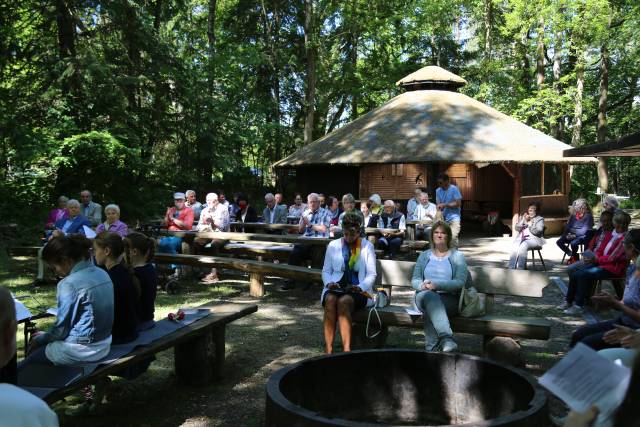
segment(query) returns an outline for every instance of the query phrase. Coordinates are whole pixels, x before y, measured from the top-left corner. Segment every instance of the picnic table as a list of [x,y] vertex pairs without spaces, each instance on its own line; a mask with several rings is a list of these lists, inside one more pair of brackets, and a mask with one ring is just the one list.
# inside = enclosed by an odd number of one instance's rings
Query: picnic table
[[416,226],[421,225],[425,225],[430,226],[432,225],[434,221],[432,220],[407,220],[406,223],[406,236],[407,240],[415,240],[416,228]]
[[262,231],[264,230],[275,231],[293,232],[298,233],[298,224],[269,224],[258,222],[231,222],[230,225],[231,230],[239,231],[240,230],[257,230]]

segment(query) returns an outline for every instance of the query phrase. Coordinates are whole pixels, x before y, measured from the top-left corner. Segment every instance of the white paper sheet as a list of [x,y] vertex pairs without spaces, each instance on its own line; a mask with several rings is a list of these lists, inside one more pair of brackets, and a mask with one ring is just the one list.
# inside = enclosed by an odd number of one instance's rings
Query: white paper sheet
[[589,409],[593,404],[599,408],[599,414],[596,425],[607,425],[614,412],[624,397],[630,380],[631,373],[629,368],[614,363],[601,356],[595,351],[582,343],[578,343],[565,357],[548,371],[539,379],[539,383],[560,398],[573,410],[583,412]]
[[25,319],[32,317],[32,315],[28,308],[21,302],[15,299],[14,298],[14,303],[16,314],[16,318],[17,322],[19,322]]
[[84,233],[86,238],[91,239],[95,238],[96,236],[96,235],[95,231],[85,225],[83,225],[83,227]]

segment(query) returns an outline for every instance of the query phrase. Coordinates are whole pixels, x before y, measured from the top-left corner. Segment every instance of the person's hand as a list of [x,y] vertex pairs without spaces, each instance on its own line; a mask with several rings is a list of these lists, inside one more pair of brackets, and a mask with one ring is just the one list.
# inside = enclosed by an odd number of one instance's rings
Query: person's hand
[[389,238],[390,237],[390,233],[388,232],[384,232],[382,233],[385,238]]
[[61,230],[57,229],[53,231],[51,235],[52,237],[56,237],[63,236],[64,234]]
[[173,218],[173,222],[176,226],[181,227],[184,225],[184,221],[180,220],[176,218]]
[[525,213],[523,216],[524,221],[527,222],[531,219],[528,213]]
[[597,417],[599,412],[598,408],[594,404],[590,409],[583,413],[572,411],[569,414],[564,424],[564,427],[588,427],[592,426]]
[[610,308],[617,309],[621,303],[619,300],[610,294],[605,293],[601,293],[591,297],[592,301],[598,304],[603,308]]
[[310,224],[310,219],[306,216],[303,215],[302,218],[303,223],[306,227],[307,226]]
[[627,335],[620,340],[620,343],[623,347],[628,349],[633,348],[640,348],[640,332],[636,331],[631,331],[631,333]]
[[435,284],[430,280],[428,279],[422,282],[421,289],[424,290],[434,290],[435,288]]
[[350,287],[349,292],[352,293],[362,293],[362,289],[358,286],[356,285],[354,285]]
[[633,329],[624,326],[618,325],[614,325],[615,329],[609,331],[604,334],[603,339],[607,344],[613,345],[617,345],[621,344],[622,339],[635,332]]
[[437,209],[442,210],[447,206],[443,203],[439,203],[436,205]]
[[338,289],[339,287],[340,286],[336,283],[331,283],[327,284],[327,289],[332,290]]
[[36,332],[34,332],[31,336],[27,349],[26,354],[27,356],[37,349],[40,345],[35,339],[36,337],[44,334],[44,332],[40,331]]

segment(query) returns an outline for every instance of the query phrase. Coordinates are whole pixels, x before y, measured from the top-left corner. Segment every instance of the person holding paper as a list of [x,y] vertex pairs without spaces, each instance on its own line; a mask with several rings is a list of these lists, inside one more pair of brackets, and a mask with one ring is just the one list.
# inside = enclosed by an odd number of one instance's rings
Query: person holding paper
[[69,215],[68,217],[56,221],[54,225],[54,230],[51,234],[52,237],[70,234],[84,234],[84,230],[83,226],[91,227],[90,221],[80,213],[81,205],[77,200],[72,199],[67,202],[67,208]]
[[96,361],[106,356],[109,352],[111,344],[111,329],[113,322],[114,301],[113,296],[113,285],[107,273],[98,267],[94,266],[90,259],[91,242],[83,236],[77,234],[52,238],[43,250],[43,259],[55,269],[56,273],[65,278],[57,284],[57,316],[54,326],[47,331],[34,333],[28,347],[28,356],[19,364],[19,370],[30,363],[52,363],[58,365],[73,365]]
[[457,348],[449,320],[449,316],[457,314],[460,292],[467,280],[468,271],[464,255],[456,249],[452,248],[453,236],[452,230],[446,222],[440,221],[433,224],[430,241],[433,245],[433,249],[425,251],[419,256],[414,269],[411,284],[416,291],[415,298],[415,305],[423,314],[425,338],[425,350],[430,351],[452,352]]
[[353,311],[373,305],[372,290],[376,275],[376,258],[373,245],[365,239],[360,237],[360,230],[362,225],[361,218],[353,212],[348,212],[343,218],[342,222],[343,238],[334,240],[327,246],[322,273],[324,286],[321,297],[321,302],[324,308],[324,326],[325,352],[330,355],[333,351],[333,343],[336,331],[336,323],[339,327],[344,351],[351,351],[351,332],[352,324],[351,315]]
[[124,238],[129,232],[128,226],[124,222],[120,221],[120,209],[118,205],[114,204],[108,204],[104,209],[106,221],[98,225],[94,233],[99,234],[105,232],[115,233]]
[[[47,404],[32,394],[12,384],[0,383],[0,425],[16,427],[55,427],[59,425],[57,415],[49,408]],[[13,298],[6,288],[0,287],[0,369],[4,368],[13,358],[16,352],[16,334],[17,330],[16,317]]]
[[[620,312],[619,316],[615,319],[584,326],[575,331],[572,336],[570,344],[572,348],[576,343],[581,342],[594,349],[599,350],[612,347],[619,347],[619,344],[612,344],[603,338],[606,332],[614,330],[616,324],[636,329],[640,327],[640,278],[635,273],[638,267],[634,262],[627,270],[626,283],[623,300],[619,300],[611,294],[601,293],[593,296],[592,300],[605,308],[609,308]],[[635,260],[640,256],[640,229],[633,229],[626,234],[623,241],[624,252],[627,258]]]
[[528,251],[534,248],[538,248],[546,243],[543,237],[544,231],[544,218],[538,214],[539,208],[538,202],[530,202],[526,211],[515,226],[515,229],[518,233],[513,243],[509,263],[509,269],[525,269]]

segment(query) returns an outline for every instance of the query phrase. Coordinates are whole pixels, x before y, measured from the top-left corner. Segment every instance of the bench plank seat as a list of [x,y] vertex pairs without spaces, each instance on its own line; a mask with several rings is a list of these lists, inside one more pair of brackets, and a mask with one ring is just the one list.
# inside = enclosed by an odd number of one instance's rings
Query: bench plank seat
[[[176,375],[184,381],[190,384],[203,384],[222,374],[225,350],[225,328],[227,324],[257,311],[258,307],[253,304],[221,303],[210,302],[199,307],[212,309],[211,314],[157,340],[146,346],[138,347],[130,353],[112,363],[101,366],[88,375],[83,377],[69,385],[59,389],[48,395],[45,399],[47,403],[51,404],[84,387],[95,383],[98,379],[110,375],[115,375],[127,368],[160,352],[175,346],[175,362]],[[210,356],[211,350],[216,354],[212,361]],[[196,348],[204,346],[210,349],[200,348],[198,352]]]

